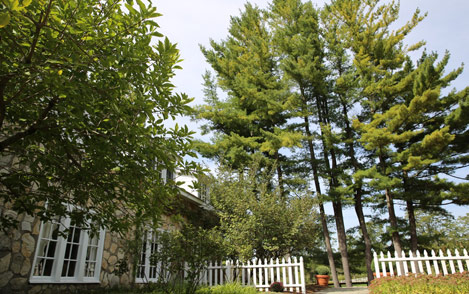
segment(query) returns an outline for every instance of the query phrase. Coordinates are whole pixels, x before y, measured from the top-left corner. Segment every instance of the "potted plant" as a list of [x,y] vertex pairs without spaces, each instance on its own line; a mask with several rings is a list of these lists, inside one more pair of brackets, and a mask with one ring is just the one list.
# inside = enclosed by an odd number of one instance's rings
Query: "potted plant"
[[329,267],[323,265],[319,265],[316,269],[315,271],[316,273],[316,280],[318,285],[321,286],[325,286],[327,287],[329,282],[330,276],[329,277],[330,272]]

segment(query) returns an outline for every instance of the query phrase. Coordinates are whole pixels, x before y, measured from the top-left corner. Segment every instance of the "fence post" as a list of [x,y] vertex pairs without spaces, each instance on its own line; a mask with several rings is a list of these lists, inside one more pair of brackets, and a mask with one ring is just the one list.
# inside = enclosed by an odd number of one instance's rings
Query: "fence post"
[[306,294],[306,284],[305,280],[304,265],[304,261],[302,255],[300,258],[300,267],[301,285],[301,290],[303,294]]
[[[299,276],[298,267],[300,266],[296,265],[294,266],[295,280],[295,284],[300,284],[299,281]],[[294,264],[298,264],[297,257],[293,257],[293,262]],[[295,287],[295,291],[298,291],[299,289],[299,287]]]

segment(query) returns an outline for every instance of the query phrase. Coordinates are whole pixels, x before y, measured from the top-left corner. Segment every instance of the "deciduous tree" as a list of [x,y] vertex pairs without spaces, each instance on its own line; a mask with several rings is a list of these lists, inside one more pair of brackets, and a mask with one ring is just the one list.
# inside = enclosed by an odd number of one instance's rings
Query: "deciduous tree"
[[[155,19],[160,15],[155,8],[140,1],[71,1],[53,0],[25,1],[10,0],[1,2],[2,18],[0,33],[0,150],[2,158],[0,176],[0,197],[3,203],[17,212],[40,216],[43,221],[62,216],[70,216],[78,223],[86,225],[83,220],[119,231],[129,228],[134,216],[156,219],[167,201],[177,191],[172,184],[164,184],[160,176],[160,170],[186,166],[182,157],[190,153],[190,133],[186,127],[167,128],[163,123],[165,119],[187,112],[190,100],[185,94],[174,94],[170,80],[178,66],[179,54],[174,44],[160,34]],[[2,216],[2,225],[8,224],[11,220]]]

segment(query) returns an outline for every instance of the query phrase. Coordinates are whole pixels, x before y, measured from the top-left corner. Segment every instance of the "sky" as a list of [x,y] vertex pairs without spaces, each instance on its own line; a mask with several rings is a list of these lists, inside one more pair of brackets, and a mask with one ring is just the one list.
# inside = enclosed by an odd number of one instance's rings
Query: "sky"
[[[209,67],[199,48],[199,44],[208,47],[210,39],[219,41],[227,37],[230,16],[238,16],[246,1],[242,0],[153,0],[153,4],[163,16],[157,19],[161,33],[168,37],[171,42],[176,43],[183,60],[181,63],[182,69],[177,72],[173,81],[177,92],[183,92],[194,98],[194,105],[203,103],[202,83],[203,83],[202,75]],[[469,66],[469,1],[465,0],[401,0],[400,18],[396,25],[402,25],[411,18],[417,7],[423,13],[427,12],[428,16],[411,32],[405,42],[407,44],[413,44],[422,40],[426,41],[425,49],[429,52],[438,52],[441,57],[447,49],[451,54],[451,58],[447,68],[454,69],[464,63]],[[451,86],[460,91],[469,84],[469,68],[467,68],[463,73]],[[344,210],[344,216],[347,227],[358,225],[355,213],[353,209]],[[185,118],[178,118],[178,124],[187,124],[190,129],[199,133],[197,124]],[[457,216],[468,213],[468,208],[452,206],[448,209]],[[269,0],[252,0],[248,2],[263,8],[267,7]],[[326,0],[312,1],[318,7],[322,7]],[[332,207],[327,207],[328,212],[332,215]]]

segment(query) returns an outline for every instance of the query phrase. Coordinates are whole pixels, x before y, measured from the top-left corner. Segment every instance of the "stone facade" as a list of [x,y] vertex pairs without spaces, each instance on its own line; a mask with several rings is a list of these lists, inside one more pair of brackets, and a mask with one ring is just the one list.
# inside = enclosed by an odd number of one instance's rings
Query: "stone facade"
[[126,260],[129,265],[131,264],[131,258],[124,253],[125,241],[119,238],[117,234],[106,232],[104,241],[103,256],[100,277],[100,283],[86,284],[77,283],[75,284],[53,284],[49,283],[39,284],[31,284],[29,281],[32,269],[33,260],[35,255],[36,245],[39,237],[40,223],[39,219],[26,215],[18,214],[5,206],[0,207],[0,215],[8,216],[19,221],[19,228],[6,232],[0,231],[0,293],[4,294],[13,293],[35,294],[44,293],[71,293],[79,291],[85,291],[90,288],[124,286],[129,286],[132,281],[131,276],[131,269],[126,273],[120,276],[117,275],[116,266],[119,260]]

